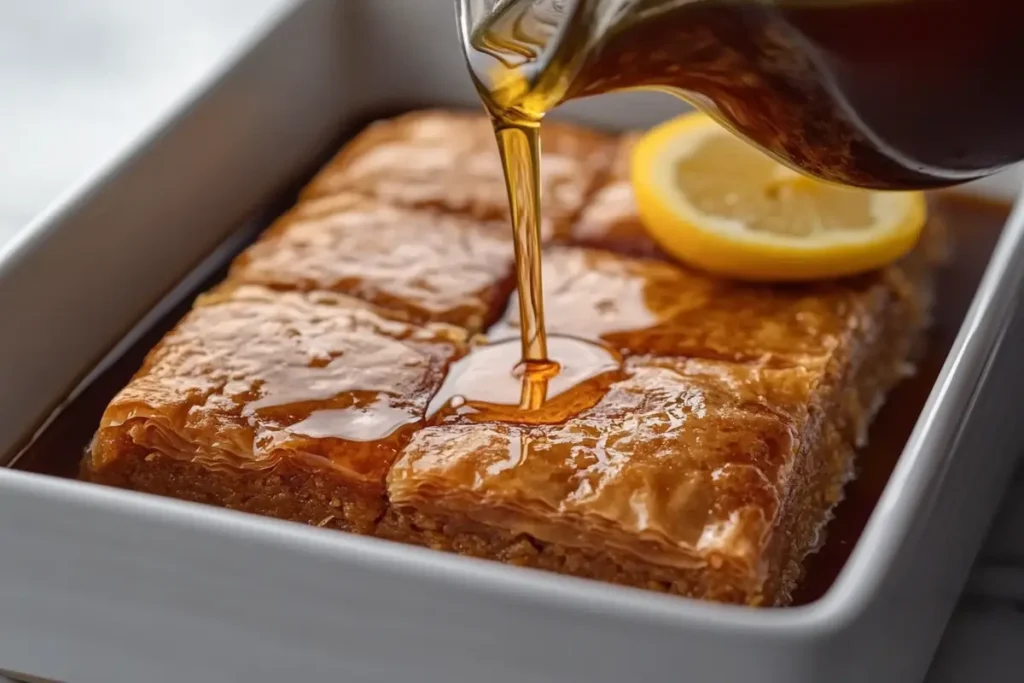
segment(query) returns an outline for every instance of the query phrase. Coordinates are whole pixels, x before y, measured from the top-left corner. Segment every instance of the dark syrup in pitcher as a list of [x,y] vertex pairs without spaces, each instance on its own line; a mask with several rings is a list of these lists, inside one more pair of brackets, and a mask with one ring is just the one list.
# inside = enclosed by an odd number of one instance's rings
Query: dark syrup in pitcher
[[471,34],[466,56],[492,114],[537,120],[565,100],[637,88],[664,90],[680,95],[779,160],[820,178],[848,185],[892,189],[924,188],[948,185],[987,175],[1024,158],[1024,93],[1014,85],[1024,54],[1018,28],[1024,20],[1024,3],[987,0],[515,0],[497,3]]

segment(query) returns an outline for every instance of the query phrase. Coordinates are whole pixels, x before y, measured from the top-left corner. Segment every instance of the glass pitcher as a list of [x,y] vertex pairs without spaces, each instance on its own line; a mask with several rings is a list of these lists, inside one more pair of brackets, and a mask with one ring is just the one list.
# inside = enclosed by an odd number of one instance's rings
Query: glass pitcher
[[641,87],[677,94],[785,164],[822,179],[854,186],[888,189],[917,189],[954,184],[990,174],[1024,158],[1024,90],[1015,83],[1024,64],[1024,39],[1018,35],[1024,19],[1024,3],[1001,0],[456,0],[461,39],[473,79],[489,107],[535,119],[566,100]]

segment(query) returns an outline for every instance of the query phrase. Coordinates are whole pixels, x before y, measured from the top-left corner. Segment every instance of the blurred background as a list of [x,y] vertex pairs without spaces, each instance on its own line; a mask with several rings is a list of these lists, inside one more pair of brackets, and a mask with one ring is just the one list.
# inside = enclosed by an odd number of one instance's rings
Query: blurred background
[[176,0],[169,2],[122,0],[0,0],[0,241],[9,237],[85,174],[121,151],[194,87],[270,13],[283,4],[280,0]]

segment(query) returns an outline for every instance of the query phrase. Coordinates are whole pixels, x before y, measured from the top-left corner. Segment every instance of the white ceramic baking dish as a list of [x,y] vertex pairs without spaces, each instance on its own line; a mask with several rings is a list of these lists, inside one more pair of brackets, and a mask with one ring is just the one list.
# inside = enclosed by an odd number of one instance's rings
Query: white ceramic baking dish
[[[349,681],[440,683],[607,683],[636,680],[905,683],[922,678],[1024,438],[1024,422],[1016,413],[1013,388],[1024,376],[1024,358],[1004,338],[1024,332],[1021,310],[1023,212],[1016,211],[1008,222],[937,382],[873,515],[838,579],[822,599],[793,609],[757,610],[709,604],[530,571],[0,467],[0,667],[73,683]],[[302,178],[345,132],[374,113],[416,105],[472,105],[473,96],[459,55],[450,0],[308,0],[290,3],[207,87],[128,155],[97,175],[0,252],[0,453],[12,454],[104,359],[114,359],[236,249],[267,200]],[[680,110],[674,101],[630,96],[573,104],[561,115],[614,127],[648,124]],[[1020,177],[1006,174],[973,189],[1012,199]]]

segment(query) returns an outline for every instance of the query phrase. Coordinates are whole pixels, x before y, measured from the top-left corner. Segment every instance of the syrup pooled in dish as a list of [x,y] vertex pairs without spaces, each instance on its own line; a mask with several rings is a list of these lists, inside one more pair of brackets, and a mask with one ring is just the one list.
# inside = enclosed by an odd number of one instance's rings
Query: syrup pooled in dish
[[549,336],[545,362],[524,369],[507,234],[508,204],[491,125],[485,116],[432,111],[375,124],[351,143],[312,182],[292,209],[234,263],[226,283],[202,297],[107,408],[83,470],[93,481],[569,574],[695,597],[755,605],[785,605],[852,470],[854,448],[889,389],[905,375],[928,321],[933,277],[943,251],[942,224],[932,221],[916,251],[900,262],[861,277],[794,287],[733,284],[674,264],[652,245],[625,249],[631,230],[642,230],[618,171],[609,168],[613,150],[627,143],[577,127],[546,125],[544,204],[549,227],[544,249],[544,298]]

